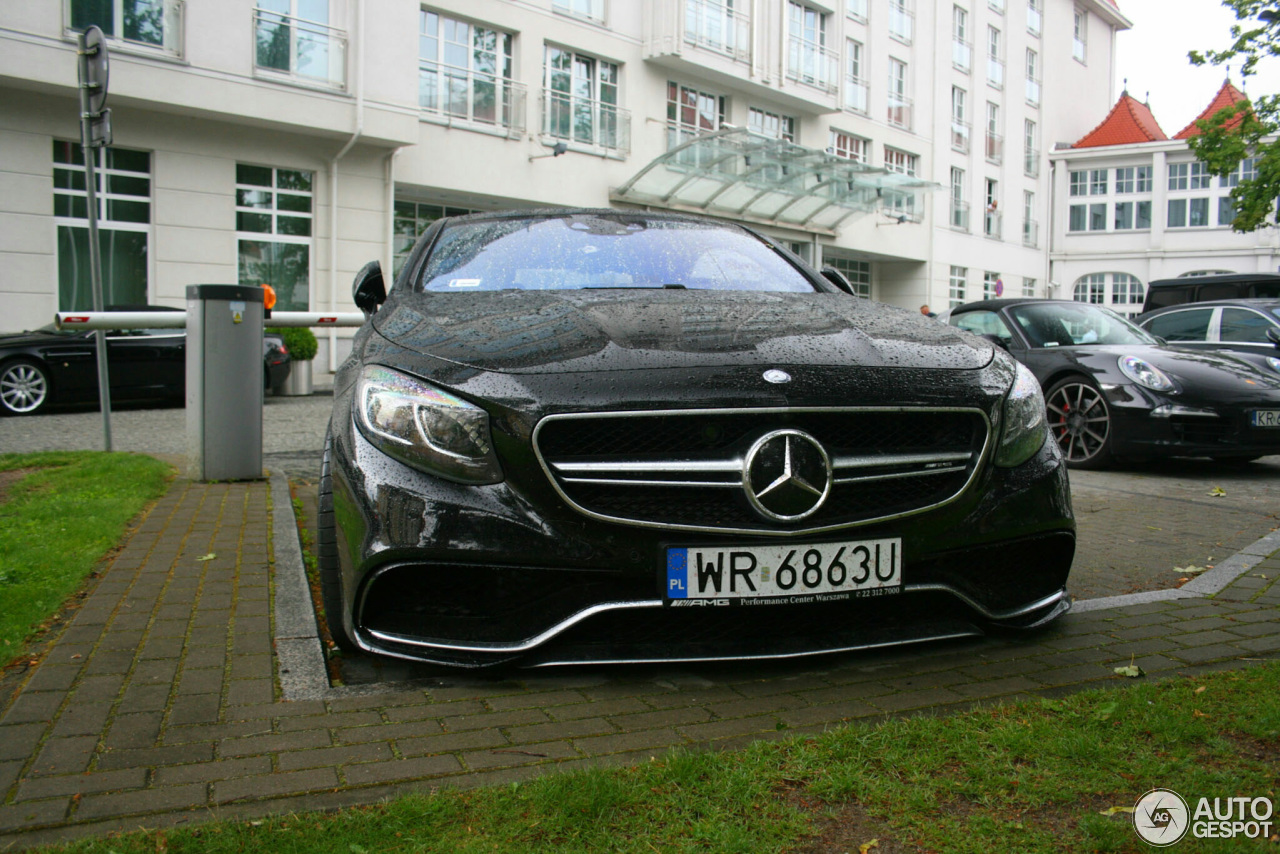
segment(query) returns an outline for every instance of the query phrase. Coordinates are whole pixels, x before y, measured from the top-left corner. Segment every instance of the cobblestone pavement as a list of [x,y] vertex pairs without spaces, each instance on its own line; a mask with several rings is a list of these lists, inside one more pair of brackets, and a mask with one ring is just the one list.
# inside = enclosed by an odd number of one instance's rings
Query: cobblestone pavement
[[[487,678],[431,670],[351,664],[347,686],[329,687],[306,595],[285,481],[205,485],[178,479],[101,570],[79,608],[29,664],[11,669],[0,682],[0,844],[31,845],[84,834],[369,802],[411,788],[508,782],[552,770],[641,761],[674,745],[720,748],[894,714],[958,710],[978,703],[1051,695],[1119,682],[1112,669],[1133,660],[1152,677],[1187,675],[1280,657],[1280,549],[1272,486],[1280,461],[1274,457],[1238,470],[1187,461],[1131,471],[1072,474],[1082,541],[1073,582],[1116,575],[1047,631],[781,663],[576,669]],[[1150,591],[1175,585],[1187,563],[1215,566],[1171,594]],[[0,419],[0,448],[10,423],[38,419]]]

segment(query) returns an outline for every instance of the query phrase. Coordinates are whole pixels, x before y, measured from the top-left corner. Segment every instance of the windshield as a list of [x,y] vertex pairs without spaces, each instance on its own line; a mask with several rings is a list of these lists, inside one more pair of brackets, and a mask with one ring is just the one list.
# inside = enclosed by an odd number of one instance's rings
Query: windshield
[[671,288],[795,292],[815,292],[815,285],[777,252],[747,231],[711,223],[650,218],[643,215],[619,213],[466,222],[445,226],[416,284],[415,290],[438,292],[510,290],[564,290],[594,288]]
[[1071,305],[1056,303],[1033,304],[1016,305],[1008,310],[1033,347],[1053,347],[1097,344],[1102,345],[1150,345],[1159,343],[1154,337],[1111,311],[1087,304]]

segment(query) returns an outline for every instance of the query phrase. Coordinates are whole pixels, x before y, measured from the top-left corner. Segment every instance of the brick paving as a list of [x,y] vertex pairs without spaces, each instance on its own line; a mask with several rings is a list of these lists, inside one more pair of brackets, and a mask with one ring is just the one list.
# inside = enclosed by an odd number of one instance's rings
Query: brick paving
[[[278,475],[271,483],[202,484],[177,480],[103,569],[82,605],[31,666],[11,672],[0,685],[0,845],[35,845],[84,834],[369,802],[411,788],[508,782],[553,770],[641,761],[672,746],[730,748],[761,738],[822,730],[846,721],[967,708],[978,703],[1057,695],[1119,681],[1112,668],[1134,661],[1152,677],[1191,674],[1280,658],[1280,533],[1257,539],[1177,591],[1087,601],[1047,631],[781,663],[574,669],[489,678],[426,670],[405,670],[397,681],[330,687],[312,621],[308,624],[288,496]],[[1150,515],[1170,531],[1196,517],[1195,502],[1151,499]]]

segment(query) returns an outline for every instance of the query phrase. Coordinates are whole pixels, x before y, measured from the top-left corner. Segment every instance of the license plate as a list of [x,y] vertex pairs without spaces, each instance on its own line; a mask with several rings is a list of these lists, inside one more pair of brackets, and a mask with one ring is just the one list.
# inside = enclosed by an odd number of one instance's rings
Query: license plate
[[670,606],[792,603],[799,601],[829,601],[897,593],[901,584],[902,539],[900,538],[807,545],[786,544],[743,547],[683,547],[667,549],[666,601]]
[[1255,427],[1272,428],[1276,428],[1280,427],[1280,410],[1255,410],[1250,412],[1251,425]]

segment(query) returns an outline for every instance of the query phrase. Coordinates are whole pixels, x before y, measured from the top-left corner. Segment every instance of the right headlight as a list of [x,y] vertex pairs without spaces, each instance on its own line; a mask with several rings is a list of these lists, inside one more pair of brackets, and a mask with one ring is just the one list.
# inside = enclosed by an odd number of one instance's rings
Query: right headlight
[[498,483],[504,478],[491,442],[488,414],[483,409],[414,377],[381,366],[371,365],[363,369],[356,391],[357,421],[367,439],[386,454],[410,466],[455,482],[480,485]]
[[1266,361],[1272,368],[1278,372],[1280,372],[1280,358],[1274,357],[1267,357]]
[[1017,363],[1014,383],[1004,402],[1000,442],[995,457],[995,464],[1004,468],[1020,465],[1039,451],[1048,434],[1046,424],[1046,406],[1040,386],[1032,372],[1021,363]]

